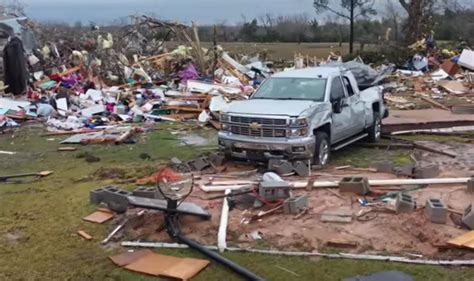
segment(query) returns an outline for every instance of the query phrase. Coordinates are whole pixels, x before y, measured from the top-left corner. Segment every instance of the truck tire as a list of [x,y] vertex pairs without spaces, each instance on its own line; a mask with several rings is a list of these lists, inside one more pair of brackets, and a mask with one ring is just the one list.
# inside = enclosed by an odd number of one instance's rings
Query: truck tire
[[380,114],[378,112],[374,112],[373,117],[373,124],[367,129],[368,137],[368,141],[372,143],[376,143],[379,141],[380,141],[382,129],[381,122]]
[[321,166],[325,166],[329,163],[330,155],[330,146],[329,139],[328,135],[324,132],[316,132],[315,137],[315,150],[313,160],[313,164],[316,165]]

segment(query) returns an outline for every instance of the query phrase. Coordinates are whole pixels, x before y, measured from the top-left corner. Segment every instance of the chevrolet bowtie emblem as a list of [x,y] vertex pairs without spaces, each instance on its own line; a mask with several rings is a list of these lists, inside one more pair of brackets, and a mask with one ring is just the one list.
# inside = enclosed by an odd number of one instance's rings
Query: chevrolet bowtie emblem
[[249,127],[251,128],[249,129],[256,130],[257,130],[261,128],[262,126],[261,124],[254,122],[252,123],[250,123]]

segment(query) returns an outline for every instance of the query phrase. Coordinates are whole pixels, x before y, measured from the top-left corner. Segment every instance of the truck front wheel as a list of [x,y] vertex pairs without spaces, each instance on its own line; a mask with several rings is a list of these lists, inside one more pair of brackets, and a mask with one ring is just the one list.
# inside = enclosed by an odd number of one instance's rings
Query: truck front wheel
[[373,117],[373,124],[367,129],[368,137],[369,142],[374,143],[378,142],[380,140],[381,136],[382,129],[381,120],[380,116],[378,112],[374,112]]
[[324,132],[316,132],[315,137],[315,149],[313,165],[325,166],[328,164],[330,157],[330,146],[329,139],[328,135]]

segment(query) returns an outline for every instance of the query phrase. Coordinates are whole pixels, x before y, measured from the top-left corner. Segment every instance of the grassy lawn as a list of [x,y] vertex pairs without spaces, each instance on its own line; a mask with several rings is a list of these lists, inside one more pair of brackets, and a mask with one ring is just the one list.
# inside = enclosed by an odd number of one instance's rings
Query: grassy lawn
[[[168,126],[161,126],[155,131],[143,135],[136,145],[98,145],[80,146],[77,152],[56,152],[61,137],[42,137],[43,129],[24,125],[20,130],[12,135],[0,135],[0,150],[17,151],[16,155],[0,155],[0,174],[6,174],[47,170],[51,170],[55,173],[39,181],[19,184],[0,184],[0,280],[158,280],[154,278],[129,272],[113,265],[107,257],[120,251],[120,248],[105,248],[99,245],[99,241],[111,230],[112,225],[96,225],[82,221],[82,217],[91,213],[96,207],[89,204],[89,190],[119,181],[122,186],[132,188],[134,178],[147,174],[155,170],[157,166],[174,156],[184,159],[199,155],[205,150],[191,146],[179,146],[175,136],[171,134]],[[238,253],[225,253],[227,257],[271,280],[337,280],[359,274],[365,274],[385,270],[401,270],[411,274],[418,280],[473,280],[474,269],[466,268],[454,268],[406,265],[394,263],[298,258]],[[238,280],[240,279],[221,266],[213,263],[210,267],[197,276],[196,280]],[[339,165],[361,155],[370,155],[371,150],[354,148],[343,151],[335,160]],[[162,253],[180,256],[202,257],[191,250],[157,250]],[[113,179],[97,177],[96,171],[100,169],[116,169],[119,178]],[[75,233],[82,229],[92,235],[95,239],[90,242],[83,241]],[[88,163],[80,156],[86,152],[102,159],[99,163]],[[299,278],[280,269],[276,265],[286,268],[297,273]],[[149,154],[153,160],[144,160],[139,156],[144,153]],[[200,133],[212,135],[216,133],[210,130]]]
[[[326,59],[332,49],[334,52],[339,51],[342,55],[349,54],[349,44],[344,42],[340,48],[338,42],[322,43],[280,43],[282,42],[274,43],[242,42],[218,42],[224,49],[232,54],[239,54],[237,55],[245,54],[250,55],[260,53],[265,53],[268,55],[267,59],[276,61],[283,60],[293,60],[295,54],[300,54],[304,56],[308,56],[311,58],[316,57],[320,59]],[[178,44],[175,42],[167,42],[167,46],[170,48],[175,48]],[[203,47],[208,48],[212,47],[212,43],[208,42],[202,42]],[[357,52],[360,48],[360,44],[355,44],[355,49]],[[370,50],[371,45],[365,47],[366,50]]]

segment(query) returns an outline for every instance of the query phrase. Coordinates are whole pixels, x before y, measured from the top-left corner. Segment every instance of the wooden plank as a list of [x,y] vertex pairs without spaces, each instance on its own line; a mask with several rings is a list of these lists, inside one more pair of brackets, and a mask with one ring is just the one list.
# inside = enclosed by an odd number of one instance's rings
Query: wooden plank
[[434,106],[435,107],[445,110],[450,111],[450,109],[446,106],[436,101],[426,97],[421,97],[422,100]]
[[474,249],[474,231],[470,231],[460,236],[450,240],[447,243],[450,245],[458,247],[464,247],[465,245],[469,245],[469,247]]
[[86,240],[92,240],[92,236],[85,232],[86,231],[81,230],[80,229],[77,233]]

